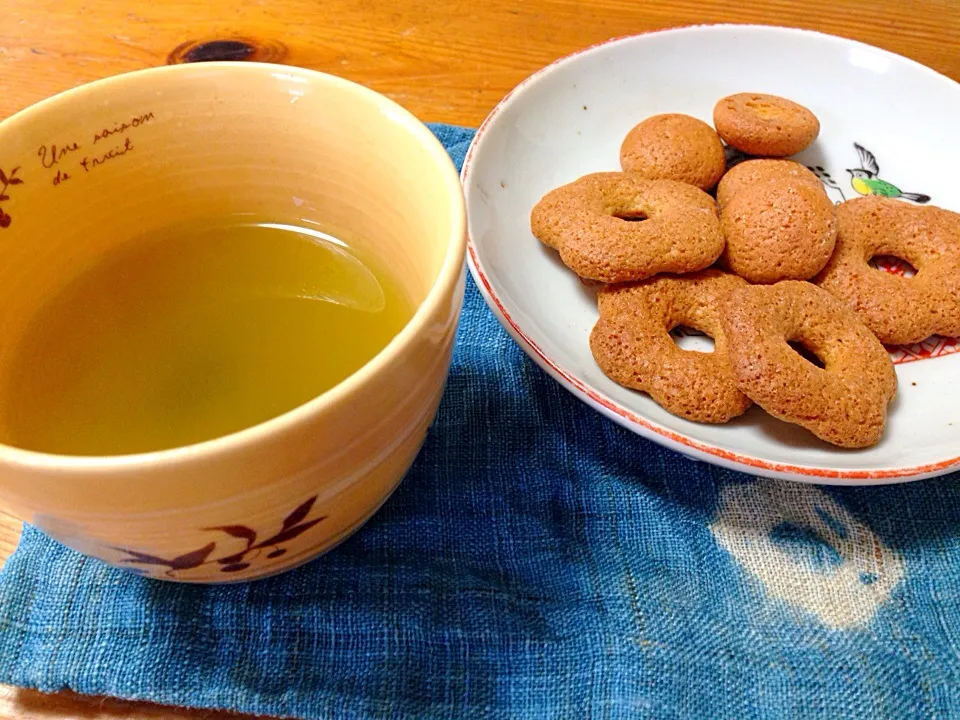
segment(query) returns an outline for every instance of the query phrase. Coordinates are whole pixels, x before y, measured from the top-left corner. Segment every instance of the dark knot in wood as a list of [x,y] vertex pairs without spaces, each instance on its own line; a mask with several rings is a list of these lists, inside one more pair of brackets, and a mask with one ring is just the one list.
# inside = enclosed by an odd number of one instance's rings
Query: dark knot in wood
[[260,42],[247,38],[229,38],[203,41],[189,41],[181,44],[168,55],[167,64],[175,64],[219,61],[282,62],[287,54],[287,49],[283,44],[275,41],[267,42]]

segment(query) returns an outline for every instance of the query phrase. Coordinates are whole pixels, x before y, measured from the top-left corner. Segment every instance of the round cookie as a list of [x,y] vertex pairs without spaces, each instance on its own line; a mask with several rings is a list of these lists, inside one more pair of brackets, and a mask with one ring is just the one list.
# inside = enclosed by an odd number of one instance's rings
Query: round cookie
[[710,196],[692,185],[670,180],[648,180],[631,173],[606,172],[588,175],[552,191],[543,197],[531,211],[531,228],[534,235],[547,246],[558,250],[562,261],[582,278],[608,283],[637,281],[662,272],[684,273],[709,267],[720,255],[724,245],[714,200]]
[[801,181],[770,179],[744,188],[726,202],[721,215],[721,225],[726,243],[721,262],[728,269],[752,283],[773,283],[782,280],[805,280],[813,277],[827,264],[835,247],[837,232],[836,207],[822,189]]
[[817,138],[820,128],[819,120],[810,110],[792,101],[774,95],[754,93],[739,93],[722,98],[715,106],[713,117],[717,133],[728,144],[750,155],[785,157],[803,151]]
[[[879,440],[885,427],[887,409],[896,391],[897,379],[889,354],[851,309],[825,291],[807,282],[786,281],[770,286],[748,286],[732,291],[722,306],[719,320],[726,336],[731,371],[741,391],[773,416],[806,428],[818,437],[839,447],[858,448],[871,446]],[[818,367],[791,347],[790,342],[799,342],[822,360],[824,368]]]
[[[645,392],[670,413],[690,420],[707,423],[723,423],[743,413],[752,403],[738,388],[729,370],[728,343],[719,321],[719,306],[732,290],[748,285],[741,278],[712,269],[700,272],[679,276],[661,275],[639,283],[604,287],[598,294],[600,318],[590,334],[590,347],[596,361],[605,374],[620,385]],[[712,335],[715,345],[713,354],[684,350],[677,346],[668,331],[679,325],[693,327]]]
[[804,183],[827,194],[823,184],[814,173],[798,162],[782,159],[751,159],[738,164],[725,173],[717,186],[716,199],[721,210],[735,194],[744,188],[764,181],[778,179]]
[[662,114],[647,118],[630,130],[623,142],[620,151],[621,168],[625,171],[634,172],[648,179],[668,179],[688,183],[704,190],[710,190],[717,184],[725,170],[725,152],[719,137],[714,129],[702,121],[684,114]]
[[[838,239],[835,253],[814,282],[848,304],[883,343],[893,345],[919,342],[934,334],[955,337],[960,335],[960,214],[930,206],[918,207],[895,199],[867,196],[842,203],[838,208]],[[878,255],[894,256],[909,262],[918,272],[910,278],[891,274],[869,266],[869,260]]]

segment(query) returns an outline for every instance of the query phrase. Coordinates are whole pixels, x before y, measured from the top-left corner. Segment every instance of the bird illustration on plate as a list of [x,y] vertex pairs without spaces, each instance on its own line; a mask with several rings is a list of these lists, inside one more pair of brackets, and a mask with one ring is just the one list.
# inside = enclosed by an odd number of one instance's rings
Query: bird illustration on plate
[[860,167],[846,169],[851,176],[851,185],[856,192],[864,196],[873,195],[891,198],[900,198],[922,204],[929,202],[932,198],[926,194],[901,191],[899,187],[888,181],[880,178],[880,170],[875,155],[859,144],[853,143],[859,157]]

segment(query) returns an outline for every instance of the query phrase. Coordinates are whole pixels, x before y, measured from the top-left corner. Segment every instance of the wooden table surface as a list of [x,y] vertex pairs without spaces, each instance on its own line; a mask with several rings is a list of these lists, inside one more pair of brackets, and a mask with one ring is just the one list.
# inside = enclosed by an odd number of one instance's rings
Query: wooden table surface
[[[910,57],[960,81],[960,10],[955,1],[874,0],[867,4],[854,0],[797,3],[792,0],[763,0],[749,4],[718,0],[446,0],[290,0],[231,2],[224,0],[147,2],[136,0],[3,0],[0,22],[0,119],[56,92],[109,75],[173,61],[208,57],[202,43],[221,40],[246,42],[220,47],[239,56],[292,64],[334,73],[364,84],[393,98],[424,120],[476,126],[503,95],[537,68],[574,50],[616,36],[686,24],[726,22],[775,24],[814,29],[866,42]],[[54,696],[0,686],[0,719],[238,718],[227,714],[177,710],[63,693]],[[21,526],[0,509],[0,564],[14,549]]]

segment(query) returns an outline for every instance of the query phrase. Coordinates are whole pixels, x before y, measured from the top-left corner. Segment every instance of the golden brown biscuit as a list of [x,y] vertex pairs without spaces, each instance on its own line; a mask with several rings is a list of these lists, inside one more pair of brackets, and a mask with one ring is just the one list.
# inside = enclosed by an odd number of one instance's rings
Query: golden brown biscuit
[[819,120],[810,110],[792,101],[774,95],[755,93],[739,93],[722,98],[714,108],[714,125],[720,137],[728,144],[750,155],[784,157],[800,152],[809,146],[818,136],[820,128]]
[[[896,391],[897,379],[889,354],[851,309],[825,291],[807,282],[787,281],[770,286],[749,286],[733,290],[722,306],[720,321],[726,337],[731,370],[741,391],[773,416],[806,428],[820,438],[840,447],[861,448],[875,444],[883,434],[888,406]],[[822,369],[790,347],[790,341],[800,343],[823,362]]]
[[716,199],[721,210],[735,194],[744,188],[764,181],[779,179],[800,182],[826,193],[823,184],[814,173],[801,164],[791,160],[777,159],[752,159],[737,164],[722,177],[717,188]]
[[834,250],[837,232],[836,207],[820,188],[815,188],[804,181],[773,179],[745,187],[730,199],[722,211],[721,222],[726,244],[721,263],[731,271],[752,283],[771,283],[786,279],[801,280],[812,278],[825,266]]
[[[732,290],[747,285],[741,278],[713,269],[681,276],[663,275],[636,284],[607,286],[598,292],[599,320],[591,332],[590,346],[597,363],[608,377],[626,387],[646,392],[668,412],[697,422],[722,423],[745,412],[752,403],[738,389],[728,368],[727,341],[718,319],[720,304]],[[677,346],[668,331],[679,325],[685,325],[709,334],[715,341],[714,353],[706,353],[684,350]]]
[[531,212],[531,228],[534,235],[547,246],[558,250],[562,261],[581,277],[608,283],[637,281],[662,272],[684,273],[700,270],[712,264],[724,249],[715,203],[711,197],[692,185],[670,180],[648,180],[631,173],[606,172],[588,175],[550,192],[540,200]]
[[[869,196],[842,203],[838,209],[839,231],[835,254],[814,282],[852,307],[867,326],[886,344],[907,344],[919,342],[934,334],[949,336],[960,336],[960,215],[937,207],[917,207],[895,199]],[[895,256],[910,263],[917,271],[913,278],[902,277],[871,267],[868,262],[875,256]]]
[[662,114],[648,118],[632,128],[621,145],[620,156],[621,165],[624,171],[634,172],[648,179],[668,179],[692,184],[704,190],[711,190],[717,183],[725,171],[725,152],[719,137],[714,129],[700,120],[684,114]]

